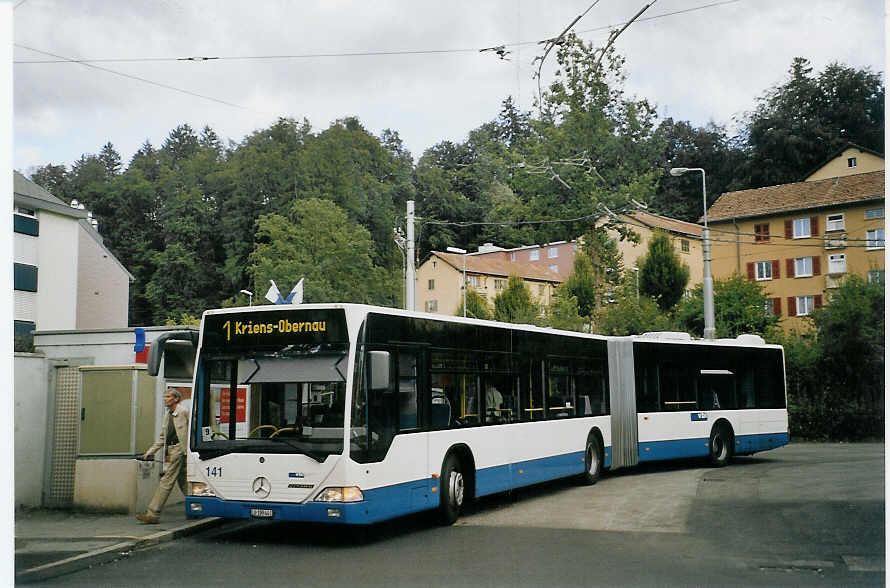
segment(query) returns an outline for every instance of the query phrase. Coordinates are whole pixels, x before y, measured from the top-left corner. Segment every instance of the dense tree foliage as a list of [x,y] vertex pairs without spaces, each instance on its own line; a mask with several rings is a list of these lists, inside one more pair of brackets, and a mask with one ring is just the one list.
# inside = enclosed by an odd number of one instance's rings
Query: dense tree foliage
[[[768,299],[760,282],[743,279],[736,274],[728,278],[714,280],[714,305],[716,336],[720,338],[727,337],[733,338],[741,334],[756,334],[767,337],[772,336],[772,329],[778,322],[779,317],[773,314],[767,307]],[[703,288],[700,283],[692,290],[692,296],[683,300],[676,310],[675,317],[680,328],[700,337],[704,334]]]
[[528,288],[519,276],[511,275],[508,279],[507,285],[503,291],[495,297],[493,318],[498,321],[515,323],[534,324],[539,322],[540,308],[534,301]]
[[466,314],[464,314],[464,303],[462,299],[455,316],[465,316],[470,318],[485,319],[492,319],[492,314],[487,301],[474,288],[468,287],[466,294]]
[[679,302],[685,292],[689,277],[689,267],[681,261],[668,235],[661,232],[655,232],[649,242],[647,252],[638,262],[639,272],[639,289],[641,293],[654,299],[662,311],[670,310]]
[[[400,305],[403,258],[393,242],[392,229],[404,225],[405,201],[416,199],[418,258],[453,245],[471,250],[488,241],[507,248],[583,237],[582,257],[588,259],[555,300],[558,307],[547,319],[569,327],[577,325],[576,314],[589,325],[596,308],[615,290],[621,269],[614,242],[594,228],[613,213],[644,202],[652,211],[695,222],[703,213],[699,176],[670,177],[666,173],[671,166],[702,167],[707,171],[709,203],[724,191],[798,179],[848,141],[876,150],[882,149],[884,88],[880,75],[834,63],[816,75],[805,59],[794,60],[789,79],[766,92],[743,120],[738,136],[713,123],[700,128],[668,118],[659,122],[653,103],[624,94],[624,60],[612,50],[605,52],[569,34],[555,51],[556,77],[542,92],[536,113],[522,111],[508,95],[494,119],[470,131],[463,142],[442,141],[423,152],[415,164],[395,129],[372,136],[355,117],[346,117],[317,132],[308,121],[282,118],[238,141],[224,141],[209,127],[176,126],[157,147],[146,141],[126,165],[110,141],[70,166],[47,164],[33,171],[32,179],[66,202],[77,199],[94,214],[106,244],[134,276],[130,305],[130,324],[152,324],[187,315],[198,316],[205,308],[235,303],[242,287],[264,291],[269,277],[285,283],[306,270],[306,294],[316,300],[367,300]],[[312,222],[298,212],[310,199],[332,203],[339,212],[325,211],[315,202],[306,209],[324,222],[335,221],[362,243],[361,247],[336,249],[343,244],[325,241],[339,255],[358,255],[358,259],[338,259],[329,271],[362,271],[341,289],[303,264],[277,274],[273,257],[299,252],[276,238],[291,238],[295,222]],[[329,228],[315,226],[319,239],[301,241],[300,246],[315,246]]]

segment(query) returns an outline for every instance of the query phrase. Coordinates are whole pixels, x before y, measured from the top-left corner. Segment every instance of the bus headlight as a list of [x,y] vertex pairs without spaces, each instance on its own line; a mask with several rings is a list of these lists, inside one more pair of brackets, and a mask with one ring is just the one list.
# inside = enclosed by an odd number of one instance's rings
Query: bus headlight
[[363,494],[359,487],[351,486],[353,487],[329,487],[324,489],[315,500],[323,502],[359,502],[363,500]]
[[197,496],[214,497],[215,493],[209,485],[203,482],[190,482],[189,489],[189,495],[193,496]]

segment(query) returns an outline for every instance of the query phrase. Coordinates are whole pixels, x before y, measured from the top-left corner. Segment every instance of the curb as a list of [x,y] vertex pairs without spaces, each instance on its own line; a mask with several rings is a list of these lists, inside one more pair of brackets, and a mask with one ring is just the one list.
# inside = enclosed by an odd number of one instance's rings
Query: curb
[[39,581],[75,572],[118,559],[132,552],[175,540],[222,524],[226,519],[214,517],[190,522],[175,528],[158,532],[138,539],[127,541],[31,568],[15,574],[15,584]]

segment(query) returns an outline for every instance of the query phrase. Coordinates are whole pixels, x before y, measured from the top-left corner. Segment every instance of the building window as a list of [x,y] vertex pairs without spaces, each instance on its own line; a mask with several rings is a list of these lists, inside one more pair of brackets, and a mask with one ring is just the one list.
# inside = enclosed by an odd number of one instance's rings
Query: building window
[[437,312],[437,300],[428,300],[425,304],[426,309],[425,307],[426,312]]
[[867,282],[871,284],[873,283],[882,284],[884,283],[885,275],[884,277],[885,270],[869,270],[867,273]]
[[531,261],[535,261],[539,260],[539,250],[536,249],[529,252],[529,260]]
[[794,219],[793,224],[793,238],[807,238],[811,236],[810,218],[800,218],[798,219]]
[[26,321],[14,320],[14,351],[19,352],[29,352],[33,351],[33,332],[36,326],[34,322]]
[[876,208],[866,210],[865,215],[865,220],[873,219],[884,218],[884,207]]
[[17,212],[14,215],[14,232],[17,233],[34,236],[39,236],[39,222],[36,217],[29,215],[24,215]]
[[761,224],[755,224],[754,227],[755,238],[755,242],[769,241],[770,235],[769,223],[765,223]]
[[511,252],[510,256],[510,260],[514,262],[516,261],[516,252]]
[[806,316],[812,314],[814,307],[814,296],[796,296],[796,316]]
[[828,256],[828,273],[831,274],[846,273],[846,263],[845,254],[834,254]]
[[884,229],[879,227],[878,229],[868,230],[866,232],[866,249],[884,249]]
[[428,282],[428,290],[434,290],[435,288],[435,280],[433,279],[429,279]]
[[432,268],[436,270],[437,264],[436,260],[433,260],[432,263]]
[[549,268],[551,271],[556,272],[558,273],[559,269],[559,266],[557,265],[550,265]]
[[496,291],[500,291],[504,289],[506,282],[506,280],[502,279],[494,279],[494,287]]
[[813,268],[812,257],[804,257],[800,258],[795,258],[794,263],[795,277],[808,277],[813,275]]
[[474,288],[478,289],[480,282],[479,276],[475,275],[468,275],[466,279],[467,280],[467,284],[473,287]]
[[14,263],[14,289],[22,291],[37,292],[38,278],[38,267],[26,264]]
[[845,229],[844,216],[843,212],[838,214],[827,215],[826,224],[826,231],[841,231]]
[[682,239],[681,238],[680,244],[682,253],[689,253],[690,251],[690,245],[688,240]]
[[761,261],[755,263],[755,279],[759,281],[772,279],[772,261]]
[[558,248],[556,247],[550,247],[548,250],[548,258],[554,258],[558,257]]
[[857,158],[855,157],[851,157],[847,159],[847,162],[848,168],[853,168],[857,167]]
[[773,299],[768,298],[764,300],[764,310],[765,314],[770,315],[774,315],[774,304]]

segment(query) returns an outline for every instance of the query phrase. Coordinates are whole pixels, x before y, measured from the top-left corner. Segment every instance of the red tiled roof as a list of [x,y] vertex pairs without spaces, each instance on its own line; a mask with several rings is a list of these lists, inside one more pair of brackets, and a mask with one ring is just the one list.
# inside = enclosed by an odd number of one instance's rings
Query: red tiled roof
[[[466,266],[467,272],[496,276],[502,276],[507,277],[514,274],[526,279],[559,283],[562,279],[559,274],[548,269],[529,263],[507,261],[493,257],[466,255]],[[435,255],[459,271],[463,271],[464,256],[460,254],[446,253],[434,251],[430,255]]]
[[753,217],[766,216],[795,211],[880,199],[884,199],[885,171],[872,172],[839,177],[816,181],[795,183],[724,193],[718,199],[708,210],[708,220],[712,222]]

